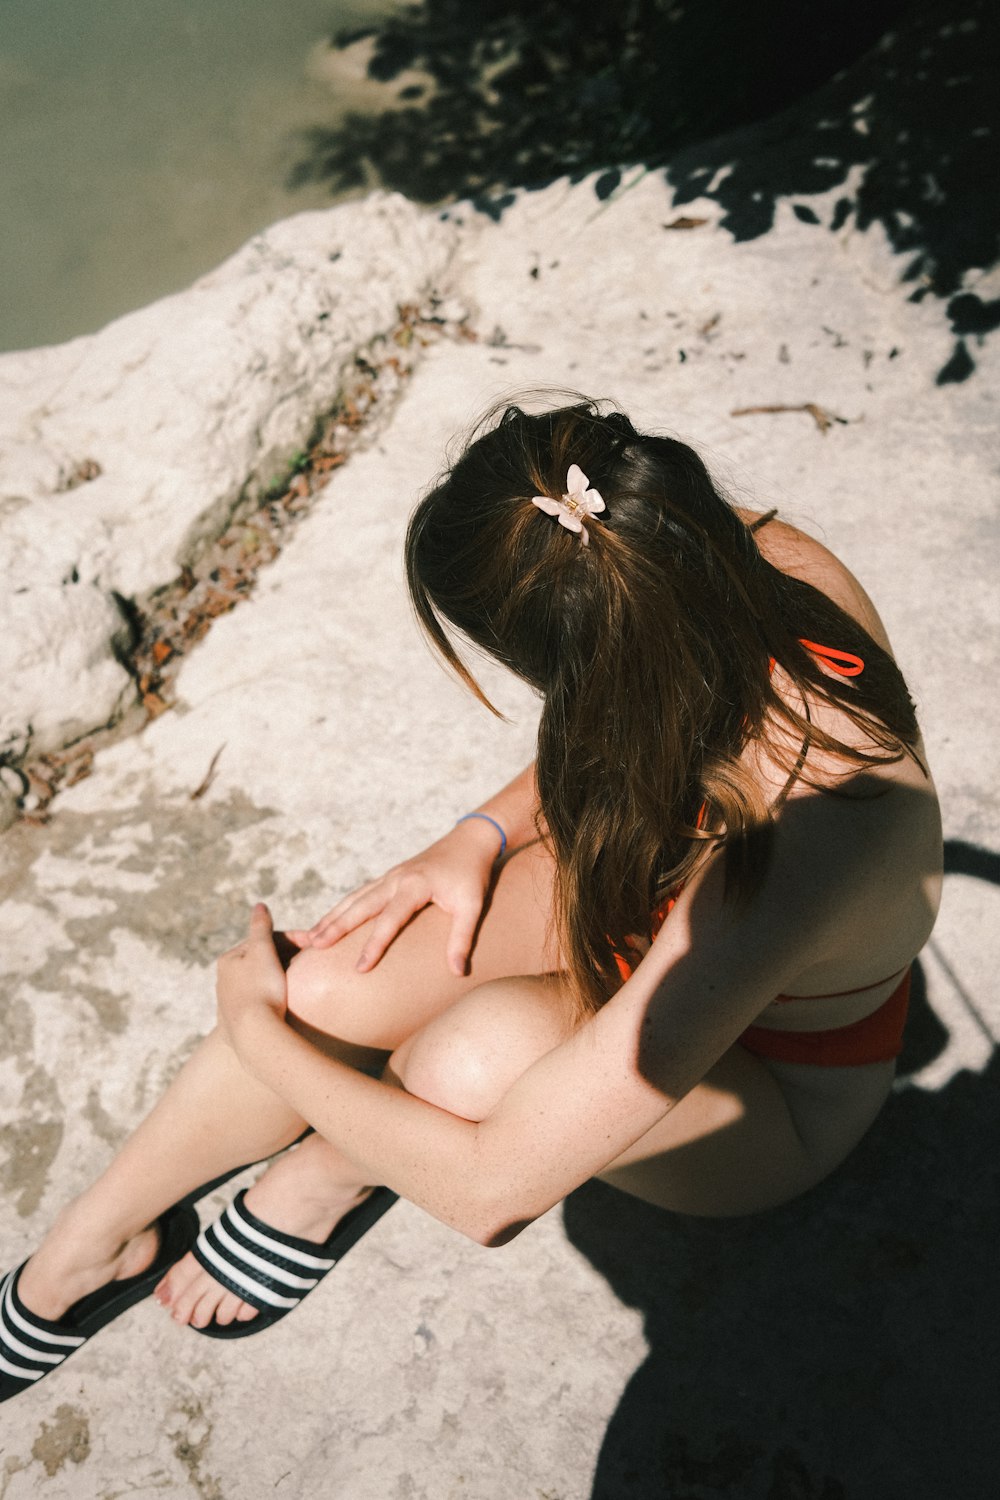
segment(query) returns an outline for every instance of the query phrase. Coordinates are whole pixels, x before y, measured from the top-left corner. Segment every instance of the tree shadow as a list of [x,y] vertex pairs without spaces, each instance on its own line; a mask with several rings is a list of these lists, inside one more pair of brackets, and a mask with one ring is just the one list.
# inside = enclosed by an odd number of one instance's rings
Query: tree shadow
[[[753,1500],[935,1500],[946,1495],[986,1495],[995,1485],[1000,1443],[985,1394],[1000,1382],[1000,1286],[994,1270],[1000,1223],[996,1142],[996,1104],[1000,1057],[995,1053],[984,1073],[960,1072],[937,1094],[909,1086],[893,1096],[869,1135],[833,1177],[795,1202],[765,1214],[724,1222],[669,1215],[594,1181],[572,1194],[563,1205],[567,1237],[607,1279],[623,1303],[641,1310],[650,1354],[630,1380],[604,1437],[590,1500],[706,1500],[711,1495]],[[948,1034],[931,1012],[919,964],[902,1075],[918,1070],[941,1051]],[[1000,856],[972,844],[949,840],[947,869],[1000,883]]]
[[697,8],[642,0],[611,8],[600,0],[491,0],[425,0],[364,29],[340,33],[335,40],[341,46],[369,37],[373,44],[368,75],[381,82],[401,81],[397,108],[372,116],[354,114],[342,127],[311,132],[295,180],[319,179],[341,188],[365,184],[364,158],[385,184],[427,201],[499,192],[514,186],[536,186],[572,171],[663,157],[663,151],[773,113],[835,74],[876,42],[890,20],[906,8],[907,0],[844,0],[834,15],[804,14],[800,0],[774,0],[766,7],[748,7],[733,0],[703,0]]
[[[611,7],[594,0],[486,0],[424,0],[361,32],[342,34],[338,44],[372,38],[369,74],[382,82],[401,80],[396,107],[371,114],[352,113],[335,126],[306,134],[291,185],[321,180],[338,192],[379,182],[429,204],[468,198],[498,218],[513,199],[510,190],[601,170],[594,186],[606,198],[620,185],[622,162],[663,168],[680,204],[709,196],[725,210],[722,224],[738,241],[755,238],[772,228],[778,202],[844,188],[824,228],[881,224],[895,252],[909,257],[901,276],[914,301],[931,294],[945,299],[957,343],[937,382],[964,381],[975,367],[970,347],[1000,326],[1000,299],[986,301],[966,285],[966,276],[992,266],[1000,252],[1000,216],[988,185],[997,182],[1000,12],[984,0],[844,0],[835,8],[804,7],[799,0],[775,0],[763,7],[718,0],[683,6],[648,0]],[[821,226],[816,209],[792,203],[800,220]]]
[[[983,192],[984,184],[998,181],[1000,92],[1000,12],[984,0],[962,0],[955,5],[928,0],[898,24],[871,52],[811,96],[769,120],[675,154],[666,171],[679,204],[707,195],[726,209],[722,223],[738,241],[753,239],[771,228],[779,199],[826,192],[853,179],[825,222],[826,229],[839,231],[852,220],[859,231],[880,223],[896,253],[909,257],[901,278],[914,302],[929,294],[948,299],[947,313],[957,338],[951,357],[936,376],[939,386],[965,380],[976,367],[968,345],[1000,327],[1000,299],[984,300],[965,286],[966,275],[992,267],[1000,253],[1000,216],[995,195]],[[802,222],[823,224],[809,204],[791,205]]]

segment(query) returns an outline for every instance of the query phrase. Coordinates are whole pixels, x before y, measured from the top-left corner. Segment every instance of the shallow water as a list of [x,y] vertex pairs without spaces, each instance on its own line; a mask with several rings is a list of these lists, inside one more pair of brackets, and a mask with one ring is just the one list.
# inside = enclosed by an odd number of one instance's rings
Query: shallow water
[[115,316],[184,286],[232,252],[256,230],[295,211],[330,204],[329,190],[317,184],[291,191],[284,180],[296,156],[296,131],[333,120],[359,98],[349,83],[334,87],[310,74],[314,47],[340,27],[355,25],[391,9],[391,0],[26,0],[0,0],[0,350],[56,342],[96,329]]

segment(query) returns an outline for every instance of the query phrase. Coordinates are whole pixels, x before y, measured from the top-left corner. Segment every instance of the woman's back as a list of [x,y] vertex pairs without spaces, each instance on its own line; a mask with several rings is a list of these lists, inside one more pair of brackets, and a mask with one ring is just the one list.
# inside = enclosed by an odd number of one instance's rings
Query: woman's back
[[[745,761],[775,807],[774,878],[796,878],[815,882],[820,898],[836,904],[836,922],[818,924],[816,951],[789,985],[789,994],[771,1005],[760,1020],[789,1031],[811,1031],[848,1025],[882,1006],[929,935],[941,894],[941,825],[936,796],[919,741],[900,759],[872,767],[850,767],[830,752],[807,746],[800,778],[783,795],[788,773],[770,754],[766,742],[748,745]],[[818,588],[851,616],[887,651],[891,649],[885,629],[869,597],[851,573],[828,549],[792,526],[772,520],[756,529],[759,550],[773,566]],[[828,701],[810,700],[807,717],[836,740],[865,749],[863,736],[846,712]],[[802,713],[803,697],[777,666],[773,677],[776,691]],[[829,791],[817,791],[810,781],[828,785]],[[788,737],[786,726],[774,726],[774,731]],[[821,643],[837,650],[838,641]]]

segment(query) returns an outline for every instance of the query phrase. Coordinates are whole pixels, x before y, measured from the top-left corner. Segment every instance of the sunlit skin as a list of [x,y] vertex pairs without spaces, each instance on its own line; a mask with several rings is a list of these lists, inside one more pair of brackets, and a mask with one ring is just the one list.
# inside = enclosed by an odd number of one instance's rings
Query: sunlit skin
[[[499,835],[485,819],[464,821],[424,851],[340,902],[313,927],[289,932],[300,949],[285,972],[275,953],[269,911],[254,906],[246,937],[218,961],[218,1024],[103,1176],[64,1211],[22,1275],[21,1297],[38,1314],[56,1318],[83,1293],[150,1263],[156,1248],[155,1218],[185,1191],[230,1167],[279,1152],[311,1124],[317,1133],[275,1161],[251,1190],[247,1203],[267,1223],[318,1242],[375,1183],[384,1183],[482,1246],[501,1245],[594,1174],[669,1210],[720,1216],[749,1213],[785,1201],[822,1180],[866,1133],[892,1086],[892,1062],[823,1069],[753,1057],[736,1039],[753,1022],[797,1029],[840,1027],[878,1009],[896,981],[846,994],[905,968],[930,934],[940,888],[940,825],[932,784],[914,757],[855,776],[854,791],[888,790],[885,796],[829,797],[798,782],[776,814],[775,853],[762,887],[742,909],[724,900],[722,862],[710,850],[631,976],[595,1016],[578,1021],[552,935],[552,860],[536,833],[534,776],[530,767],[481,807],[507,831],[509,853],[496,868]],[[761,550],[777,567],[817,584],[887,646],[884,629],[861,586],[825,548],[789,526],[773,523],[758,535]],[[187,1256],[160,1282],[157,1298],[178,1322],[200,1326],[256,1316]],[[778,797],[787,775],[762,746],[751,744],[745,762],[770,801]],[[859,733],[836,708],[816,703],[813,719],[849,741]],[[810,752],[808,772],[833,784],[845,768]],[[776,994],[828,997],[775,1005]]]

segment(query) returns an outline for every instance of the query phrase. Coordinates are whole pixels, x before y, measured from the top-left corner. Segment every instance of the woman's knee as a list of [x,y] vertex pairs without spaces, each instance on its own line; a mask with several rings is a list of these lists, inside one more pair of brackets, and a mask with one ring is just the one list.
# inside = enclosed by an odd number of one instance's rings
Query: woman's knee
[[393,1041],[380,1033],[380,1009],[370,991],[364,994],[363,977],[354,970],[355,955],[339,945],[331,949],[300,951],[292,957],[287,970],[288,1019],[292,1026],[322,1049],[367,1072],[380,1066]]
[[561,979],[557,976],[529,976],[492,980],[478,986],[406,1041],[391,1055],[386,1074],[410,1093],[465,1119],[478,1120],[488,1115],[516,1080],[540,1057],[564,1040],[573,1026]]
[[294,954],[287,968],[288,1011],[291,1017],[313,1026],[320,1026],[329,1019],[338,999],[344,995],[347,977],[342,954],[335,949],[304,949]]

